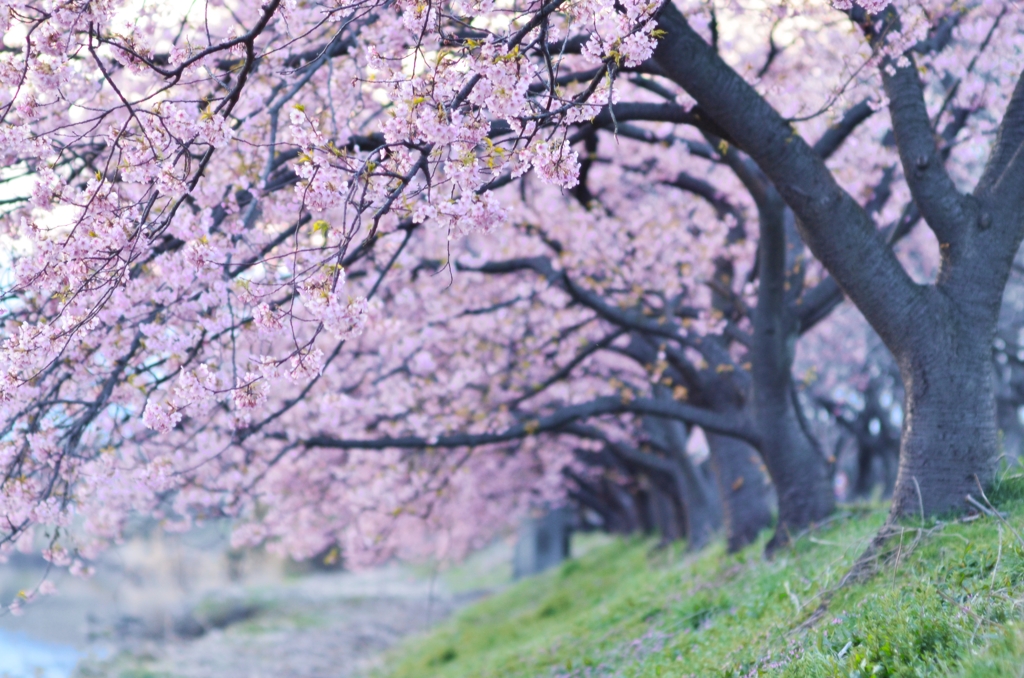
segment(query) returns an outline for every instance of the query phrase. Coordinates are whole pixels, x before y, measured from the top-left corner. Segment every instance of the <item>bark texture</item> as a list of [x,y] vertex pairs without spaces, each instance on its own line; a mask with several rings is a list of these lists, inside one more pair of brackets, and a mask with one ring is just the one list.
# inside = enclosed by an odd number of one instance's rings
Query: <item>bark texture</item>
[[897,356],[906,391],[899,471],[893,496],[892,511],[894,515],[932,515],[962,508],[967,494],[978,492],[979,483],[986,484],[991,480],[998,454],[998,433],[991,351],[995,320],[969,319],[951,309],[952,318],[944,322],[931,324],[934,336]]

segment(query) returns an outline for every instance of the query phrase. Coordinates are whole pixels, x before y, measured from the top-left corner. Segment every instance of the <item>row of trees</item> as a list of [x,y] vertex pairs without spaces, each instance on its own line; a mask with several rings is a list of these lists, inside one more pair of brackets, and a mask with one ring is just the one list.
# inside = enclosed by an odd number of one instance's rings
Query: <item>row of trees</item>
[[[339,545],[353,564],[407,552],[454,556],[490,537],[531,503],[577,502],[609,530],[655,529],[699,548],[724,526],[730,548],[741,548],[776,519],[770,550],[833,512],[836,464],[845,444],[858,450],[854,493],[892,488],[892,518],[962,508],[965,495],[993,478],[1001,448],[999,428],[1017,436],[1019,322],[1001,303],[1024,230],[1024,90],[1019,82],[1021,12],[1006,3],[770,3],[761,11],[708,2],[509,1],[200,3],[183,9],[63,0],[0,2],[0,142],[5,326],[0,354],[0,555],[19,545],[79,570],[140,511],[184,530],[196,520],[232,516],[238,545],[269,544],[301,558]],[[707,464],[686,453],[695,426],[707,434]]]

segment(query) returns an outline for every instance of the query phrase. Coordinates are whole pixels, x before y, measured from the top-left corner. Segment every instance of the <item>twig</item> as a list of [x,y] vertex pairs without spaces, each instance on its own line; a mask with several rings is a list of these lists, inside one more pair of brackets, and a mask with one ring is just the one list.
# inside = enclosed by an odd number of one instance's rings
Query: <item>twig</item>
[[916,476],[912,476],[913,481],[916,489],[919,501],[920,516],[923,525],[924,522],[924,515],[923,500],[921,491]]
[[1003,515],[996,511],[987,497],[981,485],[980,480],[975,473],[975,479],[982,497],[987,505],[990,507],[995,514],[1011,531],[1017,538],[1024,547],[1024,538]]
[[986,620],[971,609],[971,608],[964,604],[959,603],[949,596],[940,590],[936,589],[937,594],[946,602],[957,607],[963,612],[967,614],[980,624]]
[[997,554],[997,559],[995,565],[994,565],[990,582],[990,588],[994,588],[996,573],[1000,564],[1002,549],[1003,534],[1001,525],[998,529],[999,537],[999,542]]
[[902,553],[903,540],[904,532],[901,532],[900,538],[900,542],[895,562],[894,570],[891,587],[894,588],[895,586],[897,576],[900,562],[900,558]]
[[984,514],[990,517],[997,517],[998,512],[995,511],[985,506],[978,501],[969,494],[966,497],[966,501]]

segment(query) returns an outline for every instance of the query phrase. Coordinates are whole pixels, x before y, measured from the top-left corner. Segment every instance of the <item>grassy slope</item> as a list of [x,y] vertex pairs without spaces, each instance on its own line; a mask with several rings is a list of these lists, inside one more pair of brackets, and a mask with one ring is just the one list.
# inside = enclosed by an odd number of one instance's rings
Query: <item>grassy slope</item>
[[[523,582],[468,609],[432,634],[405,642],[393,655],[387,676],[400,677],[515,676],[955,676],[1024,678],[1024,543],[996,518],[912,526],[890,542],[891,557],[869,581],[835,591],[819,621],[805,624],[864,548],[884,519],[883,508],[866,508],[843,514],[825,529],[799,539],[794,547],[771,562],[762,561],[762,543],[729,557],[720,544],[694,556],[651,549],[650,541],[619,542],[593,551],[551,573]],[[1004,480],[990,496],[1019,534],[1024,534],[1024,477]]]

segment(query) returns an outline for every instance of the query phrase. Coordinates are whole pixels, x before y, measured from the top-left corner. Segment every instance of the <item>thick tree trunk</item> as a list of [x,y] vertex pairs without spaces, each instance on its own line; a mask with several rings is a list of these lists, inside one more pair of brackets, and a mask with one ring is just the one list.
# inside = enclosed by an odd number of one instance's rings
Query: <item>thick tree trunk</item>
[[830,474],[826,461],[816,447],[805,435],[798,422],[791,406],[762,405],[758,411],[759,423],[766,437],[761,450],[777,492],[779,511],[776,533],[766,547],[769,552],[789,542],[794,533],[800,531],[829,516],[834,509],[835,503]]
[[[644,417],[644,426],[653,443],[666,452],[672,479],[675,484],[677,494],[682,505],[686,523],[685,530],[690,550],[702,548],[711,540],[721,524],[721,508],[707,480],[694,465],[686,452],[687,433],[682,422],[654,417]],[[671,397],[663,387],[656,386],[655,397]]]
[[892,402],[882,405],[881,396],[889,387],[886,371],[882,374],[871,378],[863,394],[864,406],[852,421],[841,418],[837,420],[852,434],[857,450],[857,472],[853,486],[853,496],[865,498],[871,496],[876,485],[880,486],[882,498],[891,497],[895,484],[899,461],[900,432],[892,421],[890,407]]
[[997,396],[997,419],[1000,429],[1000,442],[1001,454],[1005,456],[1006,464],[1011,465],[1021,457],[1022,447],[1024,447],[1024,429],[1019,418],[1018,408],[1022,403],[1019,395],[1013,394],[1004,399]]
[[678,470],[674,477],[684,512],[688,548],[694,550],[702,548],[709,543],[722,524],[722,515],[721,506],[710,484],[693,464],[684,448],[676,451],[674,455]]
[[939,322],[933,324],[931,336],[918,342],[911,354],[899,360],[905,387],[905,411],[899,468],[891,511],[894,517],[938,514],[964,508],[967,493],[978,494],[979,482],[984,486],[991,480],[999,450],[993,374],[991,357],[994,322],[987,328],[976,323],[967,324]]
[[852,492],[854,497],[867,498],[871,497],[876,485],[881,488],[881,497],[886,498],[890,497],[893,491],[898,470],[899,444],[897,440],[894,446],[885,436],[884,429],[881,435],[871,435],[870,431],[860,431],[854,436],[857,449],[857,473]]
[[757,207],[760,233],[757,264],[759,282],[757,306],[752,315],[753,330],[749,350],[751,373],[753,415],[760,440],[760,451],[777,491],[779,518],[776,533],[767,546],[769,552],[788,542],[792,532],[804,529],[830,514],[835,506],[829,465],[803,424],[801,413],[797,411],[791,372],[795,346],[802,325],[793,305],[803,286],[802,250],[794,215],[770,181],[754,164],[733,150],[725,150],[725,161],[748,190]]
[[773,188],[768,187],[757,199],[760,219],[759,268],[758,304],[753,317],[754,335],[751,350],[755,420],[761,437],[761,453],[777,491],[779,516],[775,534],[766,547],[769,552],[789,542],[793,532],[801,530],[828,516],[835,508],[830,469],[824,456],[801,425],[800,416],[795,408],[791,370],[799,325],[787,302],[787,244],[785,219],[792,217]]
[[875,457],[873,450],[870,446],[866,445],[859,439],[854,439],[857,446],[857,474],[853,488],[853,497],[865,498],[869,497],[874,484],[875,477],[873,472]]
[[[697,550],[707,545],[721,526],[722,517],[720,507],[706,483],[701,479],[696,478],[697,473],[691,474],[681,469],[675,479],[680,491],[679,496],[682,501],[687,541],[689,550]],[[688,471],[696,471],[692,464],[687,461]]]
[[735,438],[707,433],[711,462],[717,482],[723,510],[728,552],[735,552],[755,541],[760,531],[770,526],[772,518],[768,500],[770,489],[768,478],[762,470],[763,466],[758,452],[746,442]]
[[526,517],[520,525],[513,560],[513,577],[517,579],[539,573],[559,564],[569,557],[571,523],[569,510],[563,507],[546,512],[542,515]]

